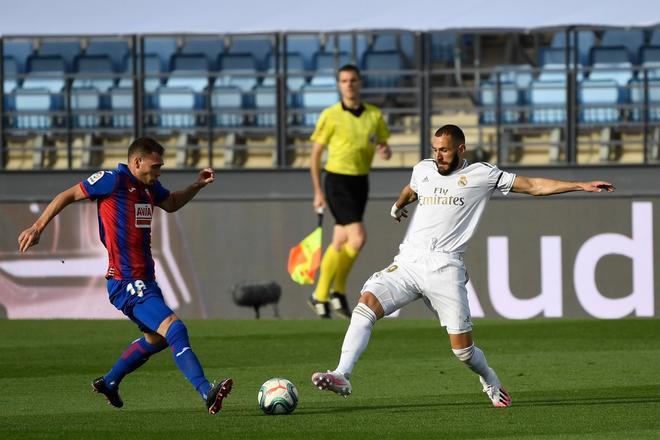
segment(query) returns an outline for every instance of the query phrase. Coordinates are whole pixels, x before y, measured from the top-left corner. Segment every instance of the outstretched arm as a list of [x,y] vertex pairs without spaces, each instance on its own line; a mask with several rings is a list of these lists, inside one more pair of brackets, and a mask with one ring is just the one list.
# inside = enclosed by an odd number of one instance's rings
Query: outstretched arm
[[609,182],[601,181],[579,182],[564,181],[545,178],[537,178],[520,176],[516,176],[512,189],[513,192],[529,194],[536,196],[541,196],[557,194],[574,191],[599,192],[605,191],[612,192],[615,190],[615,186]]
[[39,243],[41,233],[52,219],[61,212],[64,208],[70,204],[87,198],[79,183],[58,194],[49,204],[35,223],[30,227],[22,231],[18,237],[19,251],[25,253],[30,247]]
[[197,179],[193,184],[182,190],[173,192],[164,200],[158,206],[168,212],[174,212],[180,209],[192,199],[193,199],[198,192],[207,185],[215,180],[215,173],[211,168],[207,168],[200,171]]
[[398,222],[400,222],[402,217],[407,218],[408,212],[404,207],[417,200],[418,197],[416,192],[409,186],[411,185],[406,185],[402,190],[397,200],[394,204],[391,209],[391,216]]

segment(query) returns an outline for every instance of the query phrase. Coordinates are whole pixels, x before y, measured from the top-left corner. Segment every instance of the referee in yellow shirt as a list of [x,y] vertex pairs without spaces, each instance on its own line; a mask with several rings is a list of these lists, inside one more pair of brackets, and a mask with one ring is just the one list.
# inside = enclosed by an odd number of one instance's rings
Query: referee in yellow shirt
[[[314,194],[314,209],[328,206],[335,220],[332,242],[322,258],[318,283],[308,303],[320,318],[330,318],[330,308],[343,318],[350,318],[350,312],[346,298],[346,279],[359,253],[366,241],[366,232],[362,222],[369,191],[368,175],[375,151],[386,161],[392,156],[387,140],[390,134],[381,112],[377,107],[360,101],[361,78],[358,68],[353,65],[344,65],[337,71],[337,82],[342,101],[325,109],[321,114],[311,138],[313,144],[311,156],[311,177]],[[321,184],[321,156],[326,146],[328,151],[325,169],[324,193]]]

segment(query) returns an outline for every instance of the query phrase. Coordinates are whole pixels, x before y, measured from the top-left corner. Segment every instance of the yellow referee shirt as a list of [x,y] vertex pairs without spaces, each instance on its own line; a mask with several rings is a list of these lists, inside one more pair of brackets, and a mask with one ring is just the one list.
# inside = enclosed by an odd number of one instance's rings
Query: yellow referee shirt
[[328,154],[325,169],[329,172],[348,175],[365,175],[369,173],[376,145],[386,142],[390,135],[389,130],[383,119],[380,109],[367,103],[363,103],[364,109],[358,118],[348,110],[344,110],[341,102],[325,109],[321,114],[311,137],[311,141],[327,146]]

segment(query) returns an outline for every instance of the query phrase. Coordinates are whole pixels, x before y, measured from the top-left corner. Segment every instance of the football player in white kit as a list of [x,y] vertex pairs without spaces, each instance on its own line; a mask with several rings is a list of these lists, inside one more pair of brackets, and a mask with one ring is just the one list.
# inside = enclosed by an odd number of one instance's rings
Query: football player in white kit
[[489,367],[483,352],[473,344],[471,319],[466,289],[467,275],[463,260],[463,254],[478,225],[489,198],[496,189],[505,194],[511,191],[539,196],[575,191],[599,192],[614,192],[614,185],[604,181],[574,182],[518,176],[501,170],[488,163],[469,164],[465,159],[465,138],[461,129],[454,125],[446,125],[437,130],[432,140],[432,159],[424,159],[414,167],[410,182],[401,192],[391,211],[391,216],[398,221],[407,216],[406,205],[418,200],[418,206],[398,255],[388,267],[372,275],[363,286],[361,298],[352,313],[351,320],[344,339],[339,363],[335,370],[313,373],[312,383],[320,389],[332,391],[343,396],[351,395],[352,387],[349,380],[354,366],[367,345],[374,325],[377,320],[420,298],[436,314],[448,333],[452,350],[456,356],[478,375],[484,391],[495,407],[509,407],[512,400],[493,369]]

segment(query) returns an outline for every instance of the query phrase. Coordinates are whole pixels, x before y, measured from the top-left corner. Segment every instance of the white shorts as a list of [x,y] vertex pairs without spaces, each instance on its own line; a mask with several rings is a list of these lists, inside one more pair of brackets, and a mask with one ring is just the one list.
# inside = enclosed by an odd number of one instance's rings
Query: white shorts
[[387,268],[375,273],[367,280],[362,289],[362,293],[371,292],[379,301],[386,315],[395,311],[415,300],[422,298],[428,307],[436,313],[442,326],[446,327],[448,334],[458,334],[472,331],[472,325],[466,287],[467,277],[462,254],[411,250],[402,250]]

